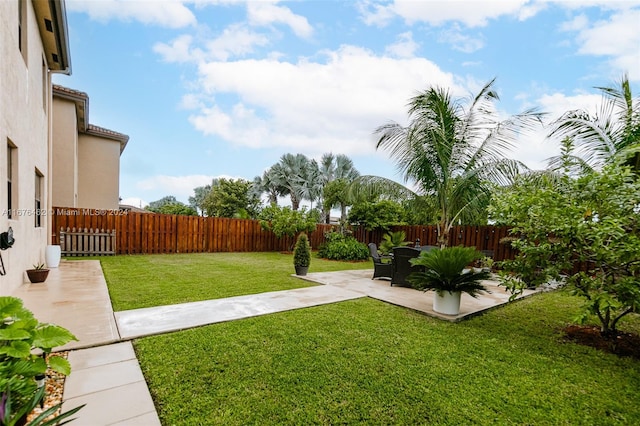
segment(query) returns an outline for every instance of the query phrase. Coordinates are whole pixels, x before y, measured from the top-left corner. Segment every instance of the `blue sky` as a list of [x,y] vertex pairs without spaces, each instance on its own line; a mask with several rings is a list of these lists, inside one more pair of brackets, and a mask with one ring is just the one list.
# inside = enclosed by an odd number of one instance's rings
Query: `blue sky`
[[[494,76],[501,99],[496,108],[506,117],[532,107],[547,112],[550,121],[569,109],[586,108],[594,111],[601,98],[594,86],[607,86],[619,81],[625,71],[629,75],[635,95],[640,92],[640,1],[542,1],[513,0],[385,1],[363,0],[344,1],[134,0],[66,1],[73,75],[54,77],[54,82],[89,94],[89,122],[131,136],[121,157],[120,194],[126,204],[141,205],[172,194],[185,203],[195,187],[208,184],[215,177],[254,179],[286,153],[302,153],[314,159],[327,152],[348,154],[361,174],[373,174],[401,180],[387,154],[375,150],[373,129],[392,120],[407,124],[406,103],[415,93],[432,85],[448,87],[458,97],[470,96]],[[546,140],[544,127],[519,141],[510,156],[536,169],[544,167],[545,159],[559,151],[555,141]]]

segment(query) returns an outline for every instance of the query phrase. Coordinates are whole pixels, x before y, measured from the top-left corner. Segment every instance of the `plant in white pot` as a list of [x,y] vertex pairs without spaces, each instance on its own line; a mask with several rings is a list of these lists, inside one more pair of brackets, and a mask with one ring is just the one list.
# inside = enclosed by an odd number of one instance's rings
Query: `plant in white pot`
[[425,291],[431,290],[435,291],[433,308],[435,312],[451,315],[459,315],[461,293],[466,293],[475,298],[482,292],[489,292],[481,281],[489,278],[491,273],[484,271],[476,272],[466,267],[484,255],[472,247],[447,247],[442,249],[435,249],[427,252],[423,252],[416,258],[410,260],[413,265],[424,267],[424,271],[411,273],[407,279],[414,288]]
[[298,237],[294,249],[294,264],[296,275],[304,276],[307,274],[311,259],[311,249],[308,237],[303,231]]

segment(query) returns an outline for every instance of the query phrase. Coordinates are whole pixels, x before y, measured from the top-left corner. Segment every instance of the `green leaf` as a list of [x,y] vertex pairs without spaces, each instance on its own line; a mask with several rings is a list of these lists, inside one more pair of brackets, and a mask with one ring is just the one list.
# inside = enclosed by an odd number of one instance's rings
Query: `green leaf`
[[55,356],[51,355],[48,360],[49,367],[53,370],[57,372],[65,375],[69,375],[71,371],[71,366],[67,359],[59,356]]
[[32,336],[29,332],[23,329],[9,327],[4,329],[0,329],[0,340],[23,340],[28,339]]
[[2,296],[0,299],[0,316],[5,319],[7,316],[11,316],[16,313],[23,309],[23,304],[21,299],[13,297],[7,296]]
[[35,359],[24,360],[18,360],[12,363],[10,370],[12,375],[18,375],[28,377],[32,377],[38,374],[42,374],[46,372],[47,366],[44,360],[40,357],[36,357]]
[[4,345],[0,346],[0,354],[5,354],[10,357],[17,358],[28,358],[31,354],[31,345],[25,342],[21,341],[13,341],[8,345]]
[[45,325],[35,330],[33,345],[36,347],[49,349],[57,346],[61,346],[73,340],[77,340],[77,338],[70,332],[66,329],[62,327],[54,325]]

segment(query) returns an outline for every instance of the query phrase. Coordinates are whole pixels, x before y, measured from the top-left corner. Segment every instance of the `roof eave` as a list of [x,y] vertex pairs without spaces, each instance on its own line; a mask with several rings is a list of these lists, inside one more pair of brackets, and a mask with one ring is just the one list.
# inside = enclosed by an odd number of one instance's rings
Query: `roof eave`
[[64,0],[40,0],[33,2],[33,5],[38,25],[46,56],[48,68],[53,73],[59,73],[71,75],[71,67],[69,43],[68,31],[65,6]]

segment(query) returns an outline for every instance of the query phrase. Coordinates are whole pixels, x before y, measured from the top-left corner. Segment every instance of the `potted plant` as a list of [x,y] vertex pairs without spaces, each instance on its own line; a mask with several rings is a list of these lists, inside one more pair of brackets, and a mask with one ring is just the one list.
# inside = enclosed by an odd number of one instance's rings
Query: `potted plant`
[[461,293],[466,293],[475,298],[481,292],[488,292],[487,288],[479,281],[490,278],[490,273],[486,271],[475,272],[474,270],[465,268],[476,260],[482,258],[483,254],[472,247],[449,247],[441,249],[436,249],[426,252],[422,252],[417,258],[411,259],[411,264],[425,267],[424,272],[413,272],[407,279],[414,288],[425,291],[432,290],[436,291],[433,308],[435,312],[451,315],[459,315]]
[[298,237],[294,249],[294,264],[295,270],[297,275],[303,276],[307,274],[310,263],[311,257],[311,249],[308,237],[303,231]]
[[30,269],[26,271],[28,277],[31,283],[41,283],[45,281],[49,273],[49,269],[46,269],[44,263],[33,265],[33,269]]

